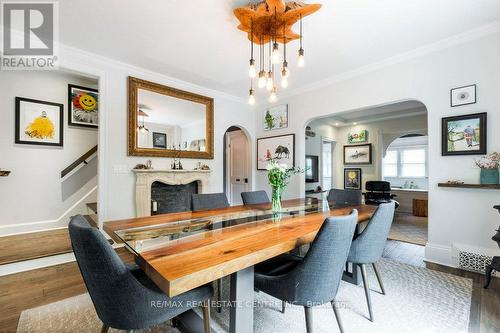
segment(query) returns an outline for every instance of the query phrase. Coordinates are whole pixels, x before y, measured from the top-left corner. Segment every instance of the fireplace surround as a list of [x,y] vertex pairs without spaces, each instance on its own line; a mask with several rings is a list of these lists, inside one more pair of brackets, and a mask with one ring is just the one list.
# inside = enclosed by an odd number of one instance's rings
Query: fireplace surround
[[169,185],[186,185],[195,182],[197,183],[197,193],[206,193],[208,189],[209,181],[211,170],[157,170],[153,169],[149,170],[137,169],[132,170],[136,176],[136,185],[135,189],[136,199],[136,216],[139,217],[151,216],[151,210],[152,202],[151,195],[153,183],[157,182]]

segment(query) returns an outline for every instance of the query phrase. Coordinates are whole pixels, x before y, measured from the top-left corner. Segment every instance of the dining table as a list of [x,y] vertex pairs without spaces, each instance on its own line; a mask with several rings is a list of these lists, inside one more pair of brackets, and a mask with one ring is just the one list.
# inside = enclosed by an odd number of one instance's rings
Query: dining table
[[[216,209],[172,213],[105,222],[103,226],[104,230],[115,242],[122,243],[134,254],[136,262],[145,273],[167,296],[173,297],[230,275],[229,298],[224,304],[229,307],[229,332],[234,333],[253,333],[254,281],[254,265],[296,249],[313,241],[326,217],[348,215],[355,208],[358,212],[358,224],[368,221],[376,210],[376,206],[329,202],[312,198],[283,200],[281,212],[272,212],[270,204],[242,205]],[[203,324],[199,315],[191,309],[177,317],[180,330],[187,332],[203,332]],[[343,279],[352,283],[359,283],[358,267],[347,264]]]

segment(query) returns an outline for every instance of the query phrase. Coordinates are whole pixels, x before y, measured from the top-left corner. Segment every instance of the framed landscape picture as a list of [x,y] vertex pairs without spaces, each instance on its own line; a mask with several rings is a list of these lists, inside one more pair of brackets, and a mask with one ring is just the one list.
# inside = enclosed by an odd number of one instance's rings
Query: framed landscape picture
[[361,190],[362,182],[362,169],[360,168],[345,168],[344,171],[344,189]]
[[451,107],[453,107],[472,104],[476,103],[476,85],[471,85],[467,86],[451,89],[450,93],[450,97],[451,101],[450,100]]
[[285,105],[281,105],[271,108],[266,111],[264,118],[264,130],[266,131],[280,129],[288,127],[288,104],[283,104]]
[[368,134],[367,130],[361,130],[356,132],[350,133],[348,135],[348,142],[351,143],[362,143],[367,142],[368,138]]
[[257,170],[266,170],[266,167],[270,158],[275,158],[279,160],[279,163],[283,163],[288,165],[290,167],[295,167],[295,157],[294,153],[295,147],[295,134],[288,134],[290,135],[285,135],[270,137],[261,138],[257,139]]
[[345,165],[363,165],[372,164],[372,144],[361,144],[359,145],[352,145],[344,146],[343,156]]
[[478,113],[472,114],[442,118],[442,156],[453,155],[484,155],[487,151],[487,113]]
[[63,104],[18,97],[15,97],[15,143],[18,144],[44,145],[49,146],[63,146]]
[[153,147],[156,148],[167,148],[167,137],[165,133],[154,132],[152,133],[153,137]]
[[70,84],[68,86],[68,126],[75,126],[95,128],[98,128],[99,116],[99,95],[98,90]]

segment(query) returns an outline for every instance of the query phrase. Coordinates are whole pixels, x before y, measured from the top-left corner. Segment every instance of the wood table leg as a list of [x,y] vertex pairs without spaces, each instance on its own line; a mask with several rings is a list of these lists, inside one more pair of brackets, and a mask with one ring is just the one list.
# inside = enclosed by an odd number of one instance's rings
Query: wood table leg
[[230,333],[253,333],[253,321],[254,299],[254,267],[252,266],[232,274],[231,276],[230,289]]

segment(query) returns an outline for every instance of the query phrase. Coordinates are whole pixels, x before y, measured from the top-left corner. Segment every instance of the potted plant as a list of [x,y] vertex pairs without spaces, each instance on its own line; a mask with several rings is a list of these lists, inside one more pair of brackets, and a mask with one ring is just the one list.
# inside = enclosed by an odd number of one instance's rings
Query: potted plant
[[297,174],[303,172],[303,170],[299,168],[290,167],[286,164],[282,164],[278,163],[278,159],[274,158],[271,158],[267,160],[269,162],[266,168],[268,172],[268,181],[271,186],[272,190],[272,211],[274,215],[280,212],[282,208],[281,201],[283,192],[286,188],[289,183],[289,179],[293,174]]
[[480,181],[481,184],[493,184],[497,185],[500,183],[499,178],[500,156],[500,152],[494,152],[489,155],[485,156],[480,159],[475,161],[476,165],[481,168]]

